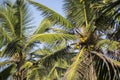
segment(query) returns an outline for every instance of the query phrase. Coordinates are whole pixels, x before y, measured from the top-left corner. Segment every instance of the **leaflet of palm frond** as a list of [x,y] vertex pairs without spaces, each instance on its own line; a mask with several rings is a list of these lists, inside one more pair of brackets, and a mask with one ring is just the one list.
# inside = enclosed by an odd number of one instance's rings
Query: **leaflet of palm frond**
[[16,21],[14,20],[16,20],[14,16],[13,17],[14,14],[11,9],[11,12],[9,8],[8,10],[2,9],[0,8],[1,11],[0,12],[1,23],[4,28],[9,32],[13,32],[10,34],[14,35],[13,34],[15,35],[14,24]]
[[105,14],[104,15],[101,11],[100,13],[101,13],[97,19],[96,18],[95,24],[97,27],[104,26],[102,27],[101,27],[101,28],[105,29],[103,27],[105,27],[105,25],[107,29],[109,26],[114,27],[115,22],[117,19],[119,15],[119,8],[116,10],[112,10],[108,12]]
[[[41,58],[47,56],[45,55],[53,54],[53,53],[62,49],[66,47],[66,41],[65,40],[61,41],[57,41],[53,44],[49,44],[51,45],[47,44],[46,43],[45,47],[41,48],[43,49],[37,50],[31,53],[34,55],[34,59],[36,57],[40,58],[41,56]],[[35,57],[35,55],[36,55],[36,56]]]
[[73,57],[74,53],[68,53],[68,48],[67,47],[65,48],[60,50],[55,52],[55,53],[48,55],[47,55],[40,60],[39,62],[45,66],[47,69],[48,65],[50,67],[52,67],[55,63],[56,62],[60,60],[65,60],[69,59],[68,62],[70,59],[72,55]]
[[20,44],[18,44],[20,40],[16,40],[11,42],[6,46],[6,48],[3,55],[7,55],[11,56],[15,53],[21,51],[22,47]]
[[109,50],[113,51],[111,50],[117,50],[119,46],[119,42],[110,40],[108,39],[103,39],[105,40],[101,40],[97,42],[96,47],[103,49],[103,48]]
[[102,12],[103,10],[103,15],[110,11],[110,10],[114,8],[120,4],[120,1],[118,0],[115,1],[115,2],[108,4],[108,6],[103,7]]
[[39,26],[34,33],[34,34],[38,34],[46,32],[47,29],[48,31],[50,27],[54,25],[52,23],[49,19],[45,18],[41,21],[41,22]]
[[13,62],[11,61],[7,61],[3,62],[0,62],[0,66],[3,66],[7,64],[11,64]]
[[66,70],[65,68],[57,67],[56,66],[54,71],[50,76],[51,77],[54,72],[54,76],[54,77],[59,80],[60,79],[63,77]]
[[25,80],[44,80],[46,78],[47,72],[45,68],[41,66],[33,66],[33,67],[29,69],[26,76],[28,78]]
[[[92,76],[89,76],[91,61],[91,60],[89,56],[88,52],[82,50],[85,48],[83,48],[80,53],[75,56],[75,59],[73,63],[67,70],[64,76],[63,80],[74,80],[72,79],[79,80],[90,80],[90,77]],[[93,72],[90,73],[91,75],[92,73]]]
[[64,26],[66,28],[73,28],[73,25],[65,18],[56,12],[45,6],[39,3],[29,0],[28,0],[29,2],[38,8],[38,11],[39,9],[42,13],[42,15],[43,15],[49,19],[49,20],[55,24],[57,24],[61,26]]
[[58,73],[59,74],[63,76],[63,73],[65,73],[67,69],[65,68],[64,68],[57,66],[56,69]]
[[[80,1],[78,0],[75,1],[71,0],[65,0],[64,9],[67,14],[68,19],[74,24],[77,24],[79,21],[79,24],[81,20],[80,19],[80,18],[84,20],[82,16],[85,15],[80,13],[83,13],[83,7],[84,6],[80,5]],[[74,14],[73,15],[73,13],[74,13]],[[83,22],[84,22],[84,21],[83,20]],[[81,21],[81,23],[82,23],[82,22]]]
[[[0,71],[4,70],[4,69],[15,62],[11,61],[7,61],[7,60],[3,62],[0,62]],[[2,59],[1,58],[1,60],[2,60]]]
[[[2,40],[0,39],[0,50],[3,45],[2,45]],[[1,37],[0,37],[1,38]]]
[[[4,42],[7,41],[12,41],[12,38],[8,35],[7,31],[3,28],[2,27],[1,25],[0,27],[0,33],[2,38],[0,39],[3,39]],[[2,43],[4,44],[6,43]]]
[[29,52],[29,50],[33,49],[34,47],[38,47],[37,44],[41,44],[40,41],[37,40],[32,43],[30,44],[29,45],[25,50]]
[[91,3],[92,5],[92,1],[95,2],[93,0],[87,1],[89,0],[85,1],[82,1],[87,3],[85,4],[80,2],[80,0],[72,1],[74,0],[64,0],[65,3],[64,6],[63,5],[65,11],[67,15],[67,18],[71,21],[72,25],[73,23],[75,27],[81,27],[79,26],[85,22],[85,15],[86,15],[84,12],[85,6],[87,6],[86,10],[87,8],[86,12],[87,10],[86,14],[87,13],[87,17],[88,21],[92,21],[90,20],[92,19],[94,15],[93,16],[95,9],[94,10],[88,6],[90,6]]
[[29,27],[33,27],[32,24],[32,19],[33,21],[32,17],[31,12],[29,8],[29,5],[23,0],[16,0],[16,5],[15,3],[14,9],[17,11],[14,13],[14,17],[15,15],[17,20],[15,26],[15,31],[16,35],[22,37],[23,36],[24,38],[23,34],[24,35],[26,29],[29,29]]
[[67,70],[65,68],[61,68],[61,67],[55,65],[51,70],[48,75],[46,79],[49,80],[55,80],[53,79],[57,80],[56,79],[58,80],[62,78],[64,74],[64,72]]
[[105,56],[103,56],[105,55],[94,51],[91,51],[92,56],[93,54],[93,59],[94,67],[96,72],[97,80],[118,80],[120,78],[119,74],[120,70],[120,63],[116,61],[114,61],[114,60],[109,58]]
[[120,54],[120,49],[116,49],[118,50],[112,51],[108,50],[106,54],[107,56],[115,60],[120,61],[120,56],[119,52]]
[[25,46],[25,48],[30,44],[35,41],[37,40],[38,42],[38,40],[42,42],[48,43],[49,44],[54,43],[54,42],[59,40],[60,41],[65,40],[63,39],[68,40],[75,40],[77,38],[76,35],[65,34],[59,33],[48,33],[50,34],[46,33],[44,34],[36,34],[32,36],[31,37],[28,41],[28,42]]
[[[54,52],[58,51],[66,47],[67,45],[67,41],[65,39],[62,41],[56,41],[55,44],[52,45],[53,51]],[[50,47],[50,49],[51,49],[51,48]]]
[[29,61],[26,61],[22,66],[20,69],[21,70],[26,70],[30,69],[33,65],[33,63]]
[[62,40],[64,41],[55,41],[54,44],[44,44],[46,45],[42,47],[44,48],[37,50],[33,51],[32,54],[39,55],[43,56],[51,54],[62,49],[66,47],[66,40]]
[[5,38],[4,40],[3,36],[0,35],[0,49],[3,49],[1,48],[5,45],[4,41],[5,43]]
[[[108,15],[112,14],[111,18],[112,17],[114,17],[115,21],[117,17],[115,16],[119,14],[119,12],[120,8],[116,8],[115,10],[112,10],[108,12]],[[106,13],[106,15],[107,15],[107,14]]]
[[120,29],[119,29],[114,33],[113,34],[112,38],[115,40],[119,41],[120,37]]
[[97,20],[96,18],[95,25],[98,30],[102,30],[103,31],[111,27],[113,27],[114,23],[112,22],[114,22],[112,18],[110,17],[104,16],[106,15],[101,15]]
[[49,47],[49,44],[47,47],[46,45],[44,46],[42,47],[44,48],[36,50],[29,54],[34,55],[36,55],[36,58],[38,54],[40,58],[40,56],[43,57],[48,54],[50,54],[54,51],[51,49],[53,46]]
[[61,29],[59,28],[50,27],[52,28],[47,29],[50,30],[52,30],[57,33],[64,33],[67,34],[65,33],[74,34],[73,31]]
[[7,80],[8,79],[10,75],[11,75],[15,72],[14,68],[15,70],[15,65],[13,64],[9,66],[0,72],[0,79],[3,80]]
[[66,33],[71,34],[75,34],[75,29],[74,31],[75,28],[70,29],[60,28],[61,27],[56,28],[52,27],[53,28],[48,28],[50,29],[57,33],[61,33],[68,34]]
[[39,58],[40,59],[46,56],[44,53],[44,55],[41,53],[42,54],[38,53],[40,54],[32,53],[30,54],[31,56],[29,60],[34,60],[34,58]]

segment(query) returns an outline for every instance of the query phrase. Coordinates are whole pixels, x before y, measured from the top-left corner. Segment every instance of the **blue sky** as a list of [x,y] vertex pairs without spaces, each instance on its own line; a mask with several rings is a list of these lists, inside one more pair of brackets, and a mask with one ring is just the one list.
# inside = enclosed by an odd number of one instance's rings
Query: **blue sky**
[[[63,16],[64,16],[64,12],[62,8],[63,2],[63,0],[33,0],[40,3],[46,6],[55,11]],[[40,21],[44,18],[40,17],[43,15],[40,15],[40,13],[36,11],[35,12],[35,16],[37,17],[37,21],[36,24],[39,25]],[[38,16],[39,16],[39,17],[38,18]]]
[[44,5],[45,5],[50,8],[54,10],[62,15],[64,14],[62,9],[63,1],[64,0],[34,0],[36,1]]

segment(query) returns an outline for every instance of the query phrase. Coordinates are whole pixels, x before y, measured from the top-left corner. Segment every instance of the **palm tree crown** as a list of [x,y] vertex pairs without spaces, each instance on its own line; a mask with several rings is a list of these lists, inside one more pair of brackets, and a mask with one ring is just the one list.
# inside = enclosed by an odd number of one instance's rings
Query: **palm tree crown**
[[[39,3],[35,2],[31,0],[16,0],[15,3],[7,2],[1,6],[0,19],[0,29],[1,33],[0,36],[0,40],[2,43],[1,45],[0,43],[1,49],[4,45],[5,47],[1,53],[1,54],[9,57],[10,61],[1,62],[1,65],[10,64],[7,68],[0,73],[2,75],[7,71],[11,71],[12,69],[16,69],[11,73],[7,75],[12,75],[15,80],[31,79],[32,80],[52,80],[56,79],[71,80],[75,79],[76,80],[117,80],[120,78],[119,73],[120,73],[119,52],[119,30],[120,32],[119,23],[119,7],[120,1],[118,0],[114,1],[114,0],[109,1],[105,0],[64,0],[65,5],[64,3],[63,7],[65,11],[66,17],[65,18],[56,12],[45,6]],[[24,31],[30,27],[31,27],[31,20],[29,12],[29,5],[32,5],[36,7],[39,12],[40,10],[45,17],[36,30],[32,35],[28,36],[24,35]],[[41,49],[34,50],[34,47],[39,44],[41,44],[43,41],[43,45]],[[59,26],[56,28],[53,26],[57,24]],[[5,78],[0,76],[3,80]]]
[[[75,39],[76,36],[70,34],[60,33],[50,33],[46,32],[49,27],[53,26],[52,22],[51,22],[46,18],[42,21],[38,27],[32,35],[26,35],[26,32],[33,27],[34,27],[33,23],[32,22],[32,15],[30,11],[29,4],[26,0],[15,0],[15,2],[13,1],[7,0],[2,2],[5,4],[1,4],[0,9],[1,10],[0,15],[0,33],[1,31],[0,38],[1,43],[2,41],[1,48],[3,48],[1,52],[1,57],[6,57],[11,60],[3,62],[0,62],[1,66],[4,65],[8,64],[11,66],[9,66],[4,70],[0,73],[1,76],[0,77],[2,79],[6,79],[10,76],[9,75],[13,76],[13,79],[18,80],[28,79],[32,79],[33,74],[32,74],[33,71],[38,70],[44,70],[50,67],[44,67],[46,60],[50,59],[52,55],[53,57],[56,50],[64,49],[63,48],[57,49],[55,50],[53,47],[53,51],[52,49],[50,54],[49,49],[48,50],[49,53],[45,54],[40,54],[42,53],[36,54],[37,50],[34,51],[34,46],[35,48],[36,44],[41,44],[41,42],[45,42],[43,44],[54,46],[56,44],[60,44],[64,39],[66,40],[70,40]],[[11,73],[10,73],[6,76],[4,76],[6,71],[13,72]],[[46,78],[41,75],[37,75],[41,77],[40,79],[44,78]],[[47,76],[47,72],[42,72],[45,73],[46,73]],[[39,77],[37,78],[36,76],[36,79],[39,79]],[[40,50],[39,50],[40,53],[42,51]],[[36,61],[35,58],[38,58]],[[35,74],[40,72],[38,71]],[[31,76],[29,76],[28,77],[29,73]],[[53,45],[51,44],[56,43]],[[65,45],[64,43],[63,47]],[[47,51],[46,48],[45,51]],[[15,69],[14,70],[14,71],[11,70]],[[40,63],[39,65],[37,64]],[[32,53],[31,51],[32,49]],[[58,54],[57,52],[56,54]],[[28,72],[32,72],[30,73]],[[62,44],[61,45],[62,47]],[[34,56],[36,57],[33,57]]]

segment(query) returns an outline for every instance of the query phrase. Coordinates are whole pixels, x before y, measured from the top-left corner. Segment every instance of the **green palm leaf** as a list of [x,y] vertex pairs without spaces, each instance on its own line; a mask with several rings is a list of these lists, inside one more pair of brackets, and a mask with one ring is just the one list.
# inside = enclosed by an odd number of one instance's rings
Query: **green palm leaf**
[[[53,53],[47,55],[39,60],[39,62],[43,65],[49,70],[49,68],[50,68],[56,64],[56,62],[57,62],[61,61],[61,63],[63,59],[63,63],[66,59],[67,60],[66,58],[71,58],[69,57],[73,56],[73,54],[68,52],[68,47],[67,47],[65,48],[64,48]],[[69,61],[70,60],[68,60],[68,61]]]
[[30,11],[29,6],[25,1],[26,0],[16,0],[16,3],[14,4],[16,4],[14,9],[16,10],[15,15],[17,17],[17,21],[15,25],[15,27],[16,35],[22,38],[22,36],[25,37],[23,35],[25,34],[25,30],[28,29],[29,29],[29,27],[33,26],[31,25],[32,21],[32,16]]
[[76,80],[81,80],[85,78],[79,79],[80,73],[79,75],[79,71],[77,74],[77,72],[79,69],[79,65],[82,60],[82,57],[84,53],[85,47],[83,47],[80,52],[76,57],[75,61],[73,63],[70,67],[70,69],[69,67],[65,75],[64,76],[64,80],[71,80],[75,79]]
[[4,29],[0,26],[0,32],[2,35],[2,37],[3,35],[5,39],[9,41],[12,41],[12,39]]
[[118,0],[113,1],[111,0],[110,3],[104,4],[99,8],[97,9],[100,10],[97,16],[99,18],[96,18],[95,24],[99,30],[106,31],[104,30],[112,29],[116,26],[113,26],[117,24],[117,20],[119,22],[118,18],[119,16],[119,10],[118,6],[120,3],[120,1]]
[[13,62],[11,61],[3,61],[5,62],[0,62],[0,66],[3,66],[7,64],[11,64]]
[[52,28],[49,29],[55,31],[53,32],[61,33],[65,33],[66,34],[70,32],[68,31],[63,29],[57,28],[52,27]]
[[51,27],[53,23],[50,23],[52,22],[48,19],[46,18],[42,20],[39,26],[34,33],[35,34],[37,34],[44,33],[47,29],[48,31],[49,27]]
[[64,39],[68,40],[72,40],[76,39],[76,36],[75,35],[65,34],[61,34],[51,33],[47,33],[45,34],[38,34],[31,36],[31,37],[28,41],[28,42],[25,47],[29,45],[31,43],[38,40],[42,42],[52,43],[59,40],[60,41]]
[[[90,56],[88,52],[87,54],[89,55],[87,57],[85,54],[86,58],[82,58],[82,56],[79,61],[76,62],[78,55],[76,58],[74,62],[71,66],[70,69],[69,67],[65,75],[64,76],[64,80],[74,80],[72,79],[79,80],[84,80],[82,79],[87,80],[115,80],[119,79],[120,66],[120,62],[117,61],[109,58],[105,56],[105,55],[94,51],[90,51],[91,55]],[[81,60],[83,61],[80,61]]]
[[33,53],[32,51],[32,54],[39,55],[48,55],[60,50],[61,50],[66,47],[66,41],[64,40],[59,43],[57,43],[50,45],[44,45],[46,46],[41,49],[37,50],[36,49]]
[[112,3],[108,3],[106,7],[105,5],[102,10],[104,15],[106,13],[108,12],[120,4],[120,1],[118,0],[114,1]]
[[22,49],[22,47],[20,43],[20,40],[14,40],[10,42],[5,48],[3,55],[7,56],[12,57],[12,55],[16,54],[14,53],[19,53]]
[[13,69],[15,69],[15,65],[13,64],[9,66],[0,72],[0,79],[3,80],[7,80],[9,76],[13,74],[15,70]]
[[39,3],[29,0],[28,0],[29,2],[38,8],[38,10],[40,10],[44,16],[46,16],[49,20],[55,24],[57,23],[59,25],[63,26],[67,28],[73,28],[73,25],[66,19],[60,15],[56,12],[45,6]]
[[0,17],[3,21],[4,26],[9,29],[10,29],[10,30],[15,36],[15,32],[13,22],[15,19],[15,17],[13,20],[12,14],[13,16],[12,12],[11,14],[8,13],[11,13],[7,10],[0,9],[1,10],[0,13]]
[[105,40],[101,40],[97,42],[96,47],[101,48],[107,49],[110,50],[117,50],[119,46],[118,47],[119,43],[120,42],[110,40],[108,39],[103,39]]
[[92,5],[92,3],[96,0],[92,0],[88,1],[90,0],[84,0],[86,1],[82,0],[81,1],[79,0],[74,1],[72,0],[64,0],[65,4],[64,2],[64,6],[63,6],[65,11],[67,15],[67,17],[71,22],[72,23],[76,26],[74,27],[79,27],[85,22],[86,22],[86,26],[88,26],[88,22],[89,24],[93,19],[95,15],[95,8],[94,10],[89,6]]
[[94,52],[96,51],[91,51],[91,52],[93,56],[93,60],[94,64],[93,63],[94,67],[94,68],[96,72],[97,80],[118,80],[120,77],[119,75],[120,71],[120,62],[117,61],[109,58],[100,53]]
[[51,70],[50,71],[46,78],[46,80],[50,80],[57,79],[57,80],[62,79],[60,78],[64,75],[62,74],[67,70],[65,68],[59,67],[59,66],[55,64]]
[[34,66],[28,70],[27,76],[27,80],[45,80],[45,75],[46,77],[47,72],[43,66]]

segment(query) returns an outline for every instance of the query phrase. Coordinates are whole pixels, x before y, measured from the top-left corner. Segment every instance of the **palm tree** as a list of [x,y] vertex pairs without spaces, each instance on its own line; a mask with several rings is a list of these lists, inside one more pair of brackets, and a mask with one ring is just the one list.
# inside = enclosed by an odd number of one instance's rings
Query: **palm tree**
[[64,0],[65,2],[64,8],[66,12],[67,18],[67,19],[64,18],[60,15],[47,7],[46,7],[43,5],[33,1],[28,1],[32,4],[37,7],[37,9],[41,11],[44,16],[49,19],[49,21],[53,22],[53,24],[57,24],[64,27],[64,29],[58,31],[71,34],[76,34],[78,37],[78,42],[73,44],[75,49],[79,50],[79,51],[74,57],[72,60],[73,61],[72,63],[67,70],[65,74],[63,79],[66,80],[74,80],[72,79],[79,80],[117,80],[120,78],[119,73],[120,68],[119,57],[119,11],[119,7],[120,1],[118,0],[114,1],[98,0]]
[[[55,43],[59,45],[63,40],[70,40],[75,39],[76,36],[75,35],[59,33],[50,33],[46,32],[49,27],[53,26],[51,22],[46,18],[43,20],[33,34],[29,35],[27,35],[30,28],[31,30],[34,26],[32,22],[32,18],[30,12],[29,5],[26,0],[17,0],[13,1],[9,0],[3,0],[5,1],[0,1],[4,3],[2,4],[0,4],[0,11],[1,9],[0,16],[0,42],[3,44],[0,44],[1,52],[1,58],[7,59],[0,63],[0,65],[1,67],[7,64],[9,64],[1,71],[0,75],[0,79],[4,80],[6,79],[11,75],[13,79],[17,80],[21,80],[32,79],[31,76],[36,75],[34,76],[38,77],[38,80],[40,79],[42,80],[44,76],[43,75],[45,73],[49,74],[46,69],[47,68],[48,70],[49,66],[45,67],[44,68],[43,64],[46,65],[46,59],[49,63],[50,56],[52,58],[51,56],[54,56],[54,54],[56,50],[52,51],[51,49],[52,53],[50,54],[46,54],[42,55],[32,54],[36,52],[36,51],[31,53],[31,50],[34,50],[34,48],[36,45],[37,44],[41,44],[41,42],[46,45]],[[33,74],[30,76],[28,76],[30,72],[35,72],[35,74]],[[42,75],[43,76],[39,78],[40,77],[36,76],[42,73]],[[38,57],[38,59],[36,60],[34,59]],[[59,57],[56,57],[56,59],[59,59]],[[51,66],[50,70],[52,68]],[[39,65],[37,64],[40,63]],[[60,49],[56,49],[58,50]],[[57,52],[56,54],[58,54]],[[33,57],[34,56],[36,57]]]

